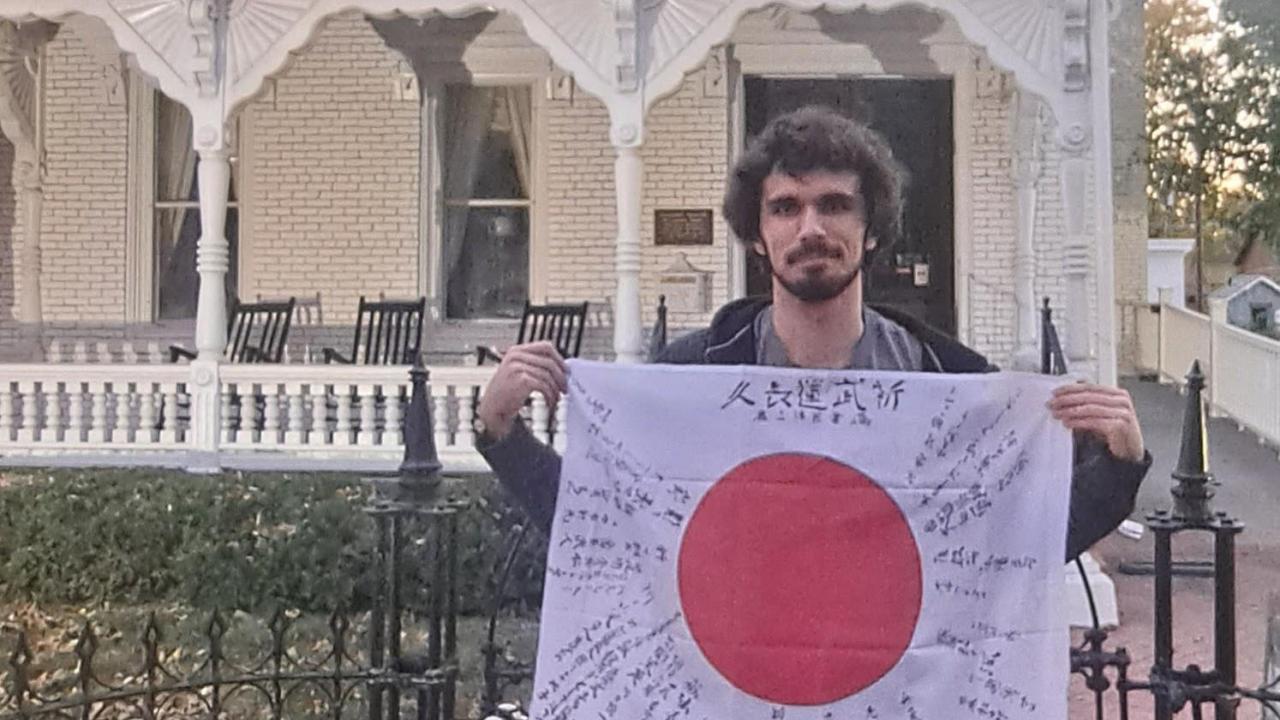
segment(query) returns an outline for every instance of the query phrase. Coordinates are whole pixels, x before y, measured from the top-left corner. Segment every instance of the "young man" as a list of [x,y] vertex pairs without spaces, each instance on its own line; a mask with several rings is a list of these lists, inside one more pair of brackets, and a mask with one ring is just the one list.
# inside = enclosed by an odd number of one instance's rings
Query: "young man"
[[[772,298],[746,298],[720,308],[709,327],[680,338],[665,349],[657,362],[681,364],[748,364],[837,369],[847,368],[962,373],[995,370],[979,353],[903,314],[863,305],[863,268],[877,248],[892,244],[900,225],[902,174],[883,140],[867,128],[826,109],[805,108],[774,119],[741,156],[729,181],[722,212],[737,236],[767,260],[774,278]],[[1150,462],[1128,392],[1116,388],[1080,383],[1057,390],[1050,406],[1051,414],[1076,433],[1067,558],[1074,557],[1113,529],[1132,511],[1136,493]],[[516,417],[531,392],[540,391],[552,405],[566,388],[565,363],[550,343],[517,345],[506,352],[477,409],[478,446],[504,485],[521,501],[537,523],[549,529],[554,512],[560,461],[557,453],[536,440]]]

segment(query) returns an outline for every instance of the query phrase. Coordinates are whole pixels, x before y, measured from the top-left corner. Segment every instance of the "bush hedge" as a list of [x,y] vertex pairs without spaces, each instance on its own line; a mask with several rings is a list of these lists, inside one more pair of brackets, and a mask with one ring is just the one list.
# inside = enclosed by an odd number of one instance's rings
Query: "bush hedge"
[[[0,488],[0,599],[73,604],[178,602],[201,608],[259,610],[279,604],[309,611],[367,608],[373,583],[374,522],[363,512],[368,489],[353,475],[240,473],[198,477],[173,471],[131,470],[56,470],[4,475]],[[509,528],[523,517],[509,506],[491,478],[448,481],[447,492],[472,501],[459,523],[459,611],[472,614],[487,609],[491,601],[490,582],[506,547]],[[510,583],[508,595],[533,603],[539,597],[545,544],[529,541]],[[430,576],[423,543],[412,533],[405,554],[407,604],[418,605]]]

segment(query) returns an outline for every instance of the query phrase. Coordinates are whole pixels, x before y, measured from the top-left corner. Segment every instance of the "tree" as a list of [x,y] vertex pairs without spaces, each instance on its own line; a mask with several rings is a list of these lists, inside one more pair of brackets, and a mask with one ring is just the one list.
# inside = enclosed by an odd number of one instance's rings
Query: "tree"
[[1241,233],[1280,218],[1280,163],[1276,163],[1280,136],[1280,74],[1266,59],[1266,43],[1256,32],[1196,0],[1148,0],[1145,11],[1147,32],[1145,60],[1149,157],[1148,198],[1151,229],[1165,235],[1193,235],[1198,239],[1196,296],[1201,299],[1205,291],[1202,264],[1205,256],[1222,256],[1239,246]]

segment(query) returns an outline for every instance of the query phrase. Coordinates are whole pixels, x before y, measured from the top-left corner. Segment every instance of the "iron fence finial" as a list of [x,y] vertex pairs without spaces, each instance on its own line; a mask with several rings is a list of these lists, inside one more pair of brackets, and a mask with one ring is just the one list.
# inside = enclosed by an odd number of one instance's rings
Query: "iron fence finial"
[[1187,519],[1201,519],[1211,516],[1210,501],[1214,494],[1211,484],[1213,480],[1208,463],[1207,432],[1204,415],[1203,393],[1205,378],[1197,359],[1187,375],[1187,397],[1183,423],[1181,445],[1178,463],[1171,476],[1178,482],[1172,491],[1175,500],[1174,509],[1176,516]]

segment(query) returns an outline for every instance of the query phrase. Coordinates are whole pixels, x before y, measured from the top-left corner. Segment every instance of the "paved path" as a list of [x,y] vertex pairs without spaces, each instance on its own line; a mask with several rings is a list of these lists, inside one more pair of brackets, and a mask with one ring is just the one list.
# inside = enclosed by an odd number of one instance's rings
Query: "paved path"
[[[1255,687],[1261,683],[1262,650],[1268,592],[1280,594],[1280,462],[1274,449],[1260,445],[1253,434],[1238,431],[1234,422],[1224,418],[1209,420],[1210,467],[1220,484],[1213,502],[1216,510],[1226,511],[1245,523],[1247,529],[1237,538],[1237,602],[1239,679],[1242,685]],[[1116,582],[1121,626],[1111,634],[1109,646],[1126,646],[1133,658],[1130,679],[1145,679],[1152,664],[1153,594],[1152,578],[1122,575],[1114,570],[1121,561],[1152,559],[1152,540],[1149,532],[1137,542],[1113,534],[1095,546],[1094,553]],[[1151,510],[1171,507],[1172,472],[1177,461],[1185,399],[1172,387],[1134,380],[1123,383],[1133,396],[1154,463],[1142,489],[1133,519],[1140,520]],[[1210,578],[1175,578],[1174,627],[1175,664],[1195,663],[1210,668],[1213,664],[1213,590]],[[1208,535],[1175,536],[1174,552],[1177,559],[1208,559],[1212,551]],[[1071,720],[1093,718],[1093,700],[1080,679],[1072,677]],[[1153,717],[1149,693],[1132,693],[1131,718],[1138,720]],[[1239,718],[1251,720],[1259,717],[1259,706],[1251,701],[1242,706]],[[1109,693],[1106,718],[1119,718],[1113,693]],[[1191,718],[1189,708],[1177,716]]]

